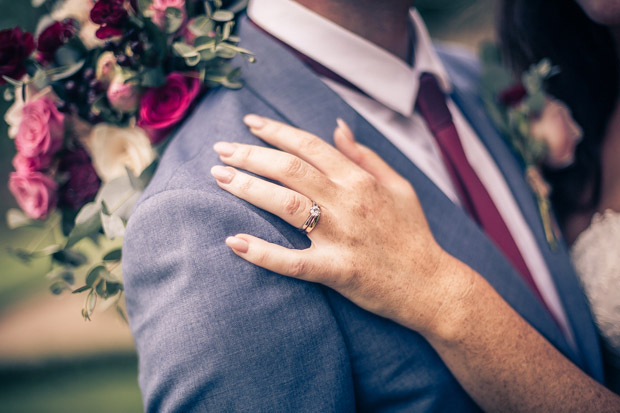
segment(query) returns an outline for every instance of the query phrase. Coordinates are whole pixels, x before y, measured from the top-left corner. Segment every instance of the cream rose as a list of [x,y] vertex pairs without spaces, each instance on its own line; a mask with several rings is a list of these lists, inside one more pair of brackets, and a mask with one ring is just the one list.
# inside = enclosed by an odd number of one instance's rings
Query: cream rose
[[92,129],[91,133],[84,142],[91,156],[96,172],[103,181],[110,181],[126,174],[125,167],[132,171],[135,175],[139,175],[155,158],[155,153],[144,130],[138,127],[121,128],[105,124],[98,124]]

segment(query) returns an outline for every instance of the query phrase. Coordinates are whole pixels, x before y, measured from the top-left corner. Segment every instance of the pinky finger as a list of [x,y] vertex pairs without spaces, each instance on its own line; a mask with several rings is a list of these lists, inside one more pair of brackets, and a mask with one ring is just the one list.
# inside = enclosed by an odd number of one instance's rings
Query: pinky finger
[[286,248],[276,244],[270,243],[259,238],[245,234],[240,234],[226,239],[226,243],[233,251],[237,255],[249,262],[273,272],[295,278],[317,282],[313,275],[312,268],[313,267],[310,254],[310,249],[300,250]]

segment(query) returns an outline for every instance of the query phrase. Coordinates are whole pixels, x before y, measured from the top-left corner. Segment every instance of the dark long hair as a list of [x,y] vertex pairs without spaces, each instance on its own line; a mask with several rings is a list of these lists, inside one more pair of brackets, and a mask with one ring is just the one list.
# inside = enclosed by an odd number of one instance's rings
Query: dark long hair
[[619,85],[619,62],[611,35],[607,28],[592,21],[573,0],[502,0],[498,22],[498,30],[501,46],[508,63],[518,75],[545,57],[550,58],[553,64],[560,67],[561,73],[548,81],[548,92],[568,105],[584,132],[584,138],[577,148],[575,164],[561,170],[544,170],[545,176],[553,187],[552,200],[561,226],[565,225],[567,218],[574,213],[589,211],[596,207],[600,199],[601,183],[601,146],[608,122],[617,102]]

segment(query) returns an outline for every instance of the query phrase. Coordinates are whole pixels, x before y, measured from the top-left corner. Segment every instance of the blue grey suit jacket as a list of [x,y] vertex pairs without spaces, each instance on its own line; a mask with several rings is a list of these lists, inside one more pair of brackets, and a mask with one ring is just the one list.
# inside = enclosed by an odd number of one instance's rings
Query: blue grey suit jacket
[[220,139],[262,145],[241,123],[242,116],[250,112],[281,120],[330,140],[337,116],[344,118],[360,141],[375,150],[414,185],[436,239],[443,248],[478,271],[529,322],[570,359],[597,380],[603,379],[599,348],[590,313],[564,247],[552,252],[547,245],[533,198],[523,178],[523,170],[487,118],[477,94],[477,61],[456,52],[440,52],[454,84],[453,98],[469,120],[500,167],[537,240],[556,283],[576,339],[576,349],[571,348],[552,319],[505,258],[461,209],[453,204],[421,171],[292,55],[251,25],[242,21],[240,32],[244,47],[256,53],[259,62],[244,69],[247,85],[240,91],[218,89],[208,94],[173,138],[152,181],[130,219],[124,245],[123,260],[128,312],[139,355],[139,379],[146,411],[322,411],[472,411],[479,410],[422,336],[363,310],[328,288],[272,274],[235,256],[223,242],[230,235],[243,231],[290,248],[307,248],[308,239],[281,220],[219,189],[208,171],[219,161],[211,146]]

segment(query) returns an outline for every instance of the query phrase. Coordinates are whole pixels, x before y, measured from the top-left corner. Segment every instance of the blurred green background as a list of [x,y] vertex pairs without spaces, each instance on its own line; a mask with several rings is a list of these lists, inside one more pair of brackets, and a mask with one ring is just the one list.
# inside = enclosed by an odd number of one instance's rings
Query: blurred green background
[[[0,129],[0,412],[140,412],[142,408],[137,381],[137,362],[128,328],[113,311],[95,314],[91,323],[85,323],[79,312],[84,297],[66,295],[55,297],[48,292],[48,283],[44,275],[49,264],[44,260],[25,265],[10,257],[5,250],[7,246],[26,246],[26,240],[33,234],[27,230],[8,232],[4,219],[7,209],[17,206],[7,188],[8,175],[12,169],[11,160],[15,152],[13,142],[6,137],[7,126],[2,120]],[[481,40],[492,38],[493,10],[494,1],[490,0],[417,0],[417,5],[434,37],[439,40],[457,42],[473,50]],[[18,26],[33,32],[41,10],[31,8],[28,0],[0,0],[0,29]],[[6,102],[0,100],[0,113],[4,114],[9,106]]]

